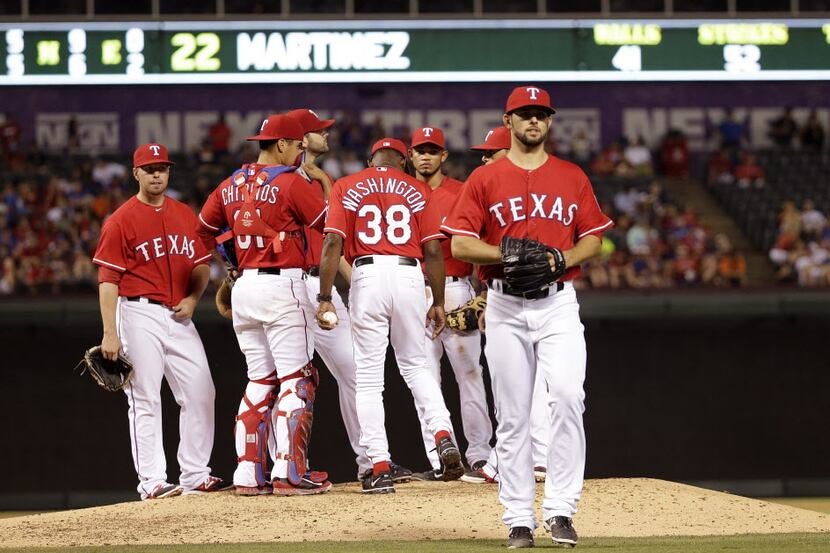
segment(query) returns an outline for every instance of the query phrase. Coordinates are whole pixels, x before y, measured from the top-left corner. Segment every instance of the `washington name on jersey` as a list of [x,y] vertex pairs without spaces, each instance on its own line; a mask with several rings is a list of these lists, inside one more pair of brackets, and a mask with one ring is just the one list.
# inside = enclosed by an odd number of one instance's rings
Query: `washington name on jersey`
[[[425,209],[427,200],[423,193],[405,181],[390,177],[380,176],[376,178],[368,177],[349,186],[343,193],[342,203],[344,208],[350,211],[356,211],[364,198],[374,193],[396,194],[404,199],[413,214]],[[377,167],[376,170],[383,172],[386,167]]]

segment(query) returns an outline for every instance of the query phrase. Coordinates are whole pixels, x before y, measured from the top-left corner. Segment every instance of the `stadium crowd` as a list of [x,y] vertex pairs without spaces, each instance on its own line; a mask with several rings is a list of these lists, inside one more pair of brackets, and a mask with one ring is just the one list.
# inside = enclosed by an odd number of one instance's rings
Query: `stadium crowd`
[[[615,141],[596,153],[584,133],[577,132],[568,143],[549,142],[549,150],[584,167],[593,180],[604,209],[617,223],[605,238],[602,258],[586,266],[581,286],[595,288],[655,288],[709,286],[740,286],[746,283],[746,261],[725,235],[712,235],[692,209],[675,204],[655,177],[684,178],[690,174],[690,155],[685,137],[678,131],[669,132],[654,152],[639,138]],[[0,260],[0,294],[52,294],[95,290],[96,275],[90,261],[104,218],[134,193],[134,184],[125,159],[87,156],[70,150],[60,155],[46,155],[35,145],[23,147],[20,127],[9,115],[0,127]],[[214,186],[235,167],[256,155],[248,143],[233,150],[233,136],[221,117],[208,131],[200,147],[178,160],[169,192],[198,210]],[[814,285],[827,283],[828,230],[810,240],[794,239],[792,224],[782,225],[781,238],[770,258],[779,266],[782,281],[796,274],[798,283]],[[363,126],[352,113],[342,113],[328,138],[333,150],[322,159],[322,168],[335,178],[359,171],[364,165],[364,154],[370,143],[387,134],[380,119]],[[708,166],[708,182],[733,182],[742,187],[763,187],[764,171],[751,152],[741,149],[745,128],[729,116],[721,127],[722,148],[711,156]],[[788,109],[770,130],[782,148],[799,138],[804,147],[823,147],[823,130],[814,113],[801,129],[788,123],[791,113]],[[480,161],[474,154],[453,153],[444,172],[462,180]],[[223,268],[216,266],[214,273],[217,282],[223,277]],[[792,218],[782,213],[782,220]]]

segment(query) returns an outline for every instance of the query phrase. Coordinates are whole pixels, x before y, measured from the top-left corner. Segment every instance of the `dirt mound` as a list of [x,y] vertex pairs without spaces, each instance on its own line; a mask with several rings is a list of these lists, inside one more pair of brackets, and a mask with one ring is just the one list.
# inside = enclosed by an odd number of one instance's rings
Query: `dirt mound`
[[[220,543],[281,541],[356,540],[504,539],[507,531],[500,521],[501,511],[496,486],[453,483],[415,482],[398,486],[396,495],[362,496],[357,484],[339,484],[326,495],[307,497],[240,497],[229,492],[123,504],[0,520],[1,548],[44,546],[94,546],[124,544]],[[579,514],[573,520],[581,536],[616,536],[620,537],[765,533],[830,532],[830,516],[799,509],[658,480],[646,479],[587,480]],[[537,491],[537,502],[541,502],[541,484]]]

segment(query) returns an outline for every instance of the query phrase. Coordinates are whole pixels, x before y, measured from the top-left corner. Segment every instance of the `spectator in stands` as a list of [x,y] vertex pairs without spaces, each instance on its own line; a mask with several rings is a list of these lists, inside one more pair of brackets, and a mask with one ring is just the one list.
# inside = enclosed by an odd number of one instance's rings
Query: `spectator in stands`
[[588,164],[593,154],[592,145],[584,129],[580,128],[576,132],[570,144],[570,152],[573,161],[581,166]]
[[216,122],[208,128],[208,133],[209,145],[213,152],[220,157],[227,155],[229,152],[229,146],[232,133],[231,129],[226,123],[224,113],[220,112],[219,116]]
[[103,189],[109,189],[115,185],[119,186],[124,183],[127,173],[125,166],[122,164],[100,158],[94,162],[92,173],[92,180]]
[[661,144],[660,151],[660,161],[662,165],[662,171],[665,176],[673,178],[686,178],[689,174],[689,163],[690,163],[687,140],[681,131],[673,129],[666,134]]
[[746,134],[746,128],[745,123],[737,120],[732,109],[727,109],[724,120],[717,127],[720,138],[720,144],[721,148],[727,151],[730,156],[734,154],[741,146]]
[[617,166],[623,159],[622,148],[619,142],[615,141],[599,153],[591,165],[591,172],[598,176],[610,176],[616,173]]
[[700,263],[698,258],[693,255],[688,245],[680,241],[675,247],[673,259],[670,266],[670,271],[671,277],[675,285],[682,287],[695,285],[699,283],[700,279]]
[[711,186],[718,184],[731,184],[734,180],[732,162],[727,154],[724,150],[720,149],[715,151],[708,161],[707,172],[707,183]]
[[765,173],[763,169],[757,161],[754,154],[747,151],[741,152],[741,161],[735,169],[735,178],[740,188],[749,188],[747,187],[762,188],[765,184]]
[[788,200],[782,203],[782,209],[779,215],[779,234],[796,238],[800,236],[802,229],[802,221],[801,214],[793,201]]
[[745,258],[741,253],[736,251],[728,237],[722,233],[715,236],[713,242],[715,252],[702,258],[701,275],[703,283],[718,286],[740,287],[745,285],[747,280],[747,267]]
[[0,118],[0,158],[4,158],[9,163],[16,161],[21,152],[21,129],[14,117],[9,114],[3,114]]
[[830,275],[830,251],[815,241],[811,241],[794,256],[793,265],[797,274],[797,281],[800,286],[814,287],[815,286],[824,286],[828,284],[828,275]]
[[633,225],[626,234],[626,243],[628,251],[634,255],[649,256],[652,252],[652,246],[659,241],[657,230],[650,226],[645,217],[638,217]]
[[625,214],[629,216],[634,216],[637,211],[639,203],[644,199],[645,193],[641,192],[634,185],[627,184],[623,188],[614,195],[613,202],[614,207],[617,212]]
[[2,256],[2,265],[0,268],[0,295],[9,295],[15,293],[17,287],[16,282],[17,282],[15,264],[14,259],[8,255]]
[[800,138],[802,146],[807,150],[820,151],[823,147],[825,136],[825,132],[817,113],[814,109],[810,114],[804,126],[801,131]]
[[794,139],[798,134],[798,127],[792,115],[792,107],[786,106],[782,115],[770,122],[769,136],[776,145],[781,148],[791,148]]
[[623,158],[629,164],[635,176],[651,176],[653,173],[652,159],[651,152],[645,144],[643,138],[638,136],[625,147]]
[[827,219],[823,213],[816,209],[814,202],[810,199],[806,199],[803,204],[801,215],[801,225],[802,231],[815,237],[820,237],[827,223]]
[[329,152],[329,154],[325,156],[321,168],[335,180],[345,175],[339,152]]

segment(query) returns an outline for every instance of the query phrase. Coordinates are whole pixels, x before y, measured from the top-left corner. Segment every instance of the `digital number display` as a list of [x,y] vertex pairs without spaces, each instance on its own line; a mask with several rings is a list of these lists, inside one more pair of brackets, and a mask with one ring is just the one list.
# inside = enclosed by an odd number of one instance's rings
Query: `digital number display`
[[718,20],[566,21],[384,21],[121,23],[36,23],[0,25],[0,85],[217,83],[320,82],[473,82],[518,81],[817,80],[830,80],[830,23],[819,20],[740,22]]

